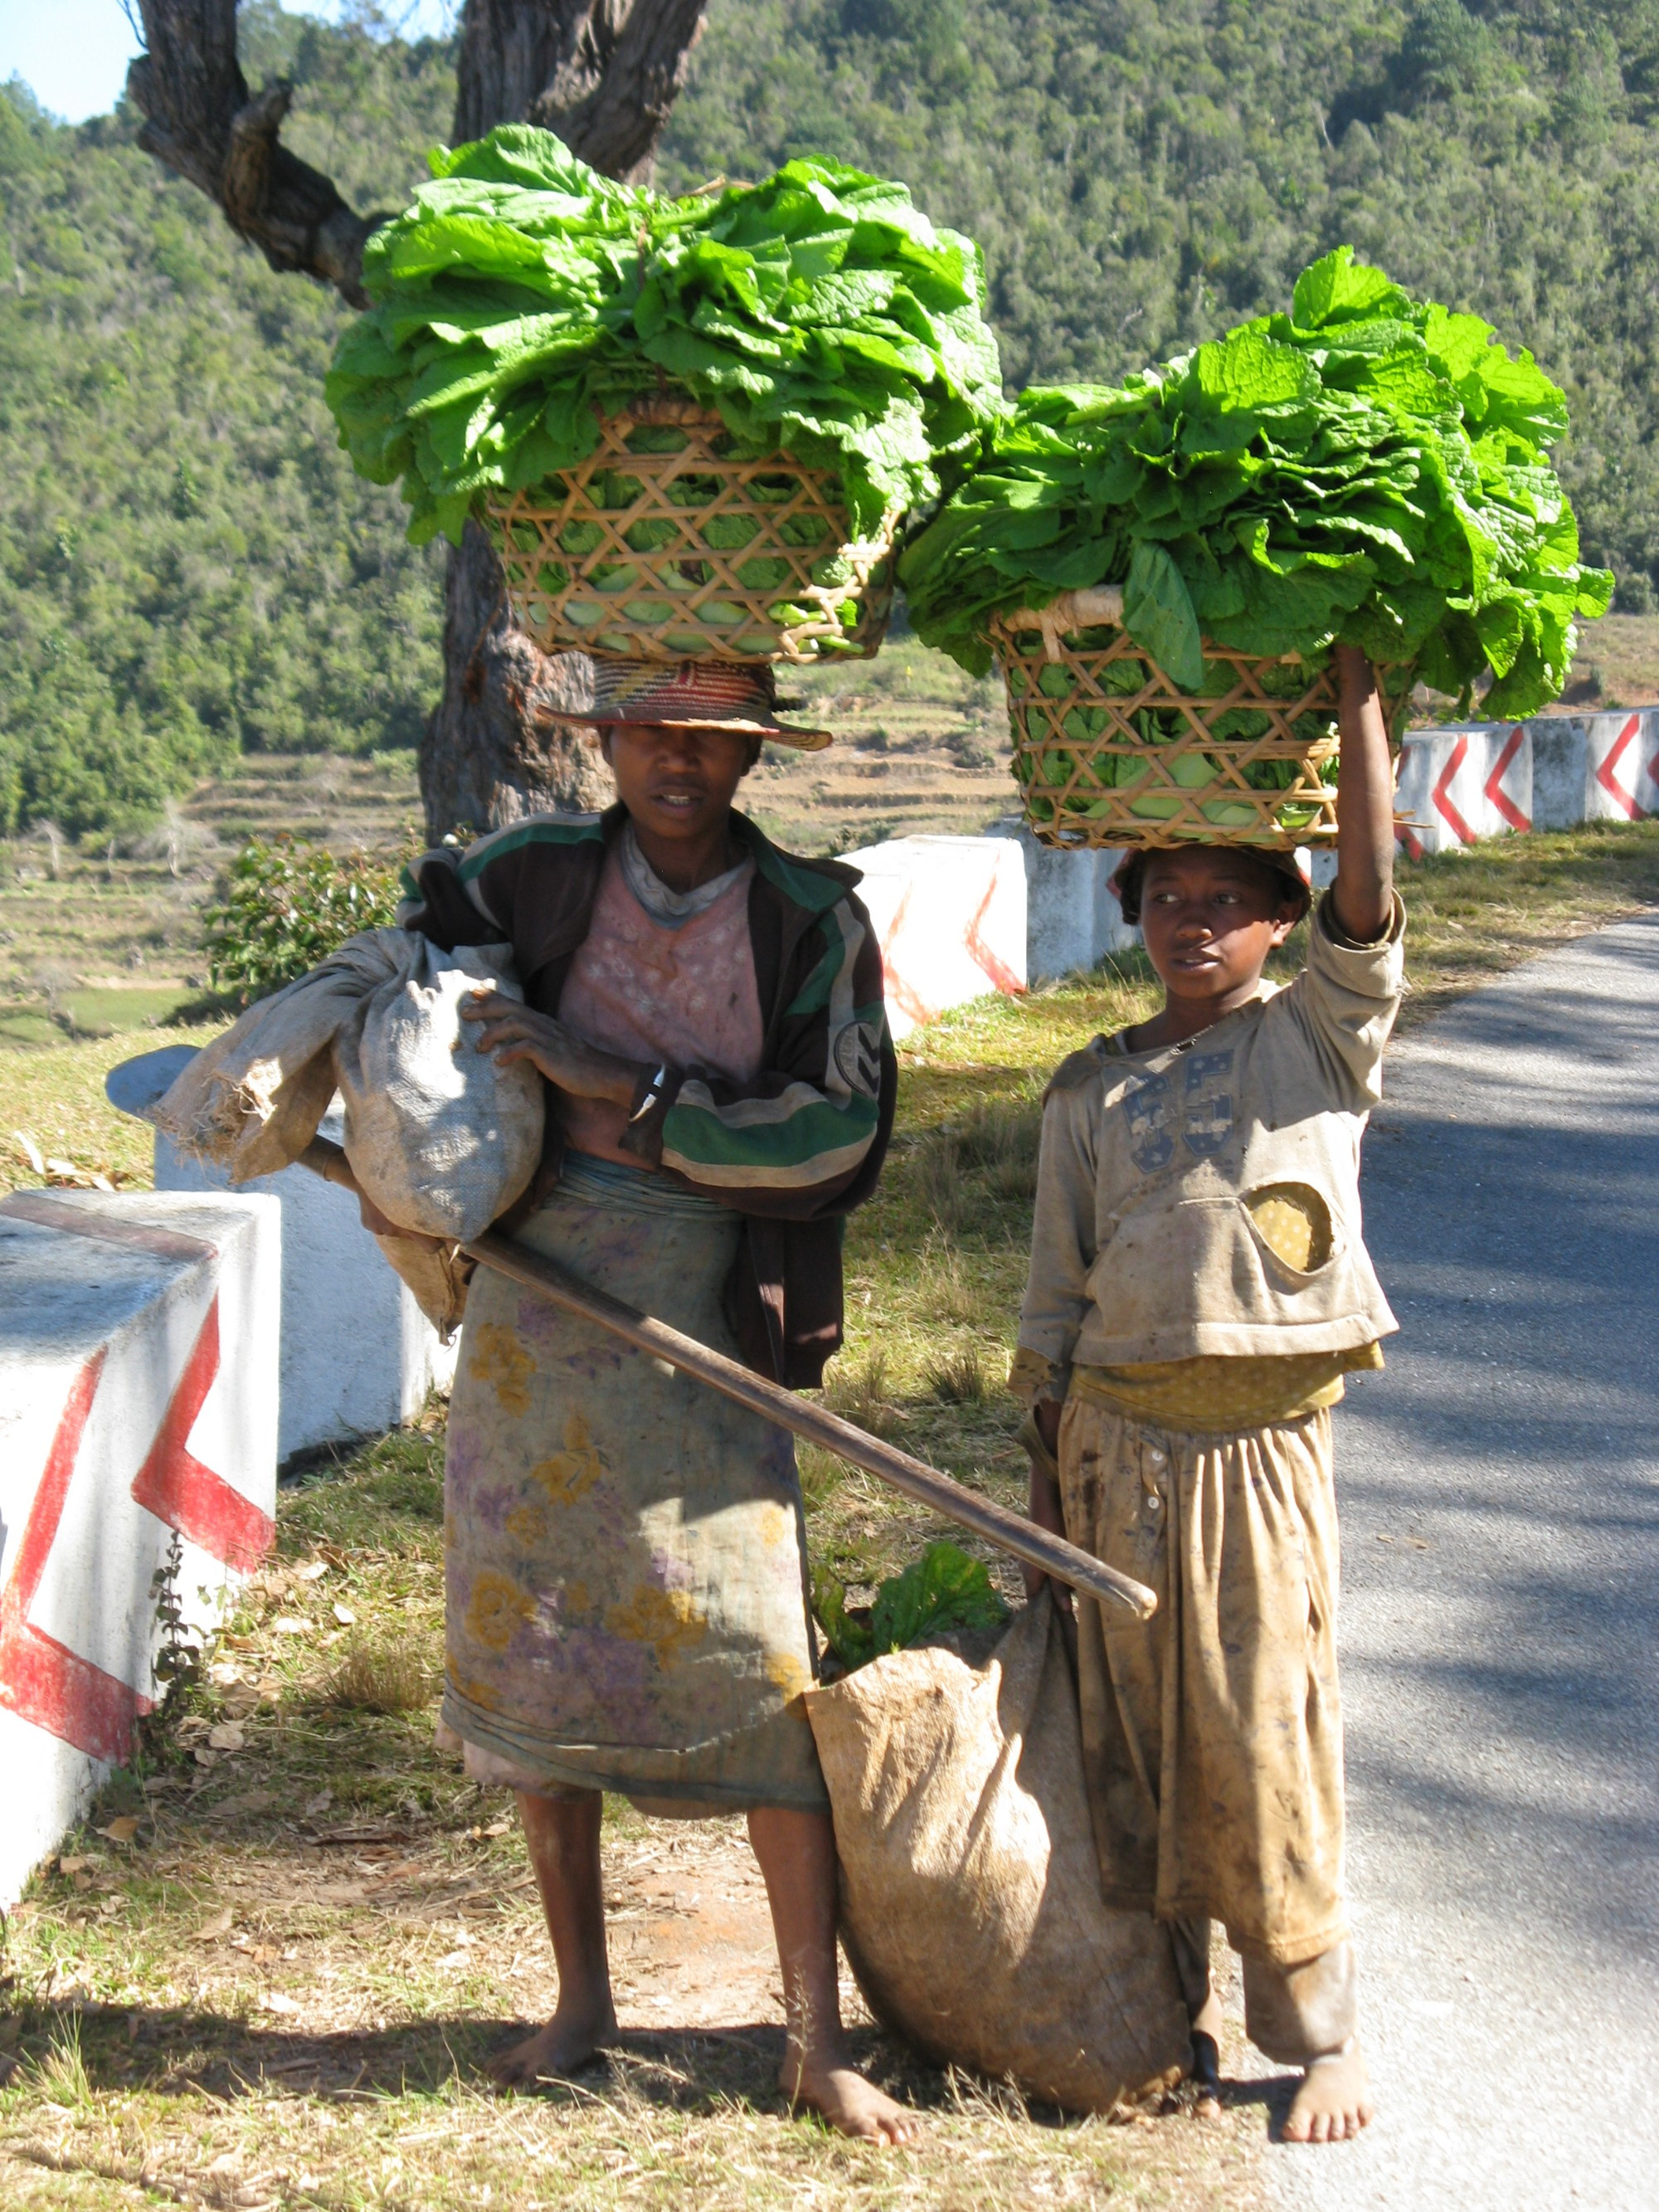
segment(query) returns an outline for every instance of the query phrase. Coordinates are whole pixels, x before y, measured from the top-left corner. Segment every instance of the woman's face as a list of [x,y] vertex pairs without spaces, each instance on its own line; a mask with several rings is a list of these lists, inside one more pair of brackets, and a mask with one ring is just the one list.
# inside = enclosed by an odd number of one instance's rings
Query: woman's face
[[738,785],[750,762],[750,737],[717,727],[683,728],[619,723],[610,726],[605,733],[604,753],[614,774],[618,796],[636,825],[665,841],[694,842],[723,829]]

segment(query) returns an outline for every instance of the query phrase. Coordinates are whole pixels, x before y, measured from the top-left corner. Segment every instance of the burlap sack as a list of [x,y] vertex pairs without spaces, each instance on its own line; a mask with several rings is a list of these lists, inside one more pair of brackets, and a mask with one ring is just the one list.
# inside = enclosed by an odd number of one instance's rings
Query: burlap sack
[[463,1243],[479,1234],[526,1190],[540,1158],[544,1130],[542,1079],[527,1060],[501,1066],[492,1054],[477,1049],[477,1025],[462,1021],[459,1003],[469,993],[492,988],[517,1000],[524,996],[505,944],[441,952],[417,934],[389,931],[415,950],[338,1030],[333,1042],[333,1069],[345,1109],[344,1147],[358,1184],[382,1213],[402,1227]]
[[842,1881],[842,1936],[858,1984],[876,2015],[935,2059],[1017,2081],[1027,2093],[1077,2112],[1106,2112],[1122,2097],[1180,2078],[1191,2063],[1188,2028],[1167,1929],[1147,1916],[1110,1909],[1101,1899],[1097,1860],[1084,1790],[1074,1680],[1054,1601],[1046,1593],[1018,1616],[981,1670],[936,1647],[892,1653],[805,1696],[832,1803]]
[[460,1020],[459,1001],[470,991],[488,987],[522,998],[506,945],[443,951],[415,933],[386,927],[354,936],[311,972],[246,1010],[230,1030],[196,1055],[149,1115],[184,1152],[224,1168],[236,1185],[290,1165],[311,1141],[337,1088],[345,1101],[344,1149],[358,1183],[381,1212],[401,1227],[460,1243],[479,1234],[525,1190],[540,1156],[544,1110],[540,1077],[524,1061],[505,1067],[475,1048],[476,1030]]

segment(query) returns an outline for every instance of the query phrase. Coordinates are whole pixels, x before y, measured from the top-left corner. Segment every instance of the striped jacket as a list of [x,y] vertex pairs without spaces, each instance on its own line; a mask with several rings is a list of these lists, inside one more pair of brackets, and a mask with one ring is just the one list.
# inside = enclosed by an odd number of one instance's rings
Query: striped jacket
[[[732,812],[732,832],[755,858],[748,914],[765,1039],[762,1073],[740,1085],[700,1070],[672,1069],[661,1094],[623,1139],[628,1150],[746,1217],[727,1301],[731,1321],[749,1364],[792,1387],[815,1387],[842,1336],[842,1218],[873,1190],[891,1131],[897,1069],[884,1016],[881,954],[848,866],[781,854],[743,813]],[[587,935],[607,848],[627,819],[620,805],[601,816],[538,816],[490,834],[467,848],[428,851],[406,872],[398,921],[448,950],[460,945],[509,942],[529,1005],[555,1016],[574,954]],[[549,1115],[550,1145],[538,1193],[552,1187],[562,1148],[557,1117]]]

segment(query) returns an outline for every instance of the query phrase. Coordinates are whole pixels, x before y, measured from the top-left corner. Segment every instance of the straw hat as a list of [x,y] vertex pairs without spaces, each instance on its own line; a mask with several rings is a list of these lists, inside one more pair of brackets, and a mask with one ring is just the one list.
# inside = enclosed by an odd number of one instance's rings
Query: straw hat
[[821,750],[834,742],[831,732],[784,724],[777,720],[775,680],[769,664],[726,664],[686,659],[672,665],[637,659],[585,657],[588,703],[559,708],[561,718],[603,725],[626,723],[668,727],[719,727],[804,750]]

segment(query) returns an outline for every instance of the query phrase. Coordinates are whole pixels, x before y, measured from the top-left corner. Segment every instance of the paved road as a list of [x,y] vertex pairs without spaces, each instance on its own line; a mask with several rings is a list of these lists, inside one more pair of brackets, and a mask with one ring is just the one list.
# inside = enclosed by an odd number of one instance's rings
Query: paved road
[[1271,2154],[1271,2179],[1282,2203],[1316,2212],[1455,2207],[1461,2212],[1656,2212],[1659,2197],[1659,915],[1581,939],[1483,990],[1397,1048],[1366,1152],[1367,1236],[1401,1325],[1384,1375],[1353,1386],[1339,1424],[1352,1878],[1365,1981],[1364,2027],[1384,2113],[1359,2145]]

